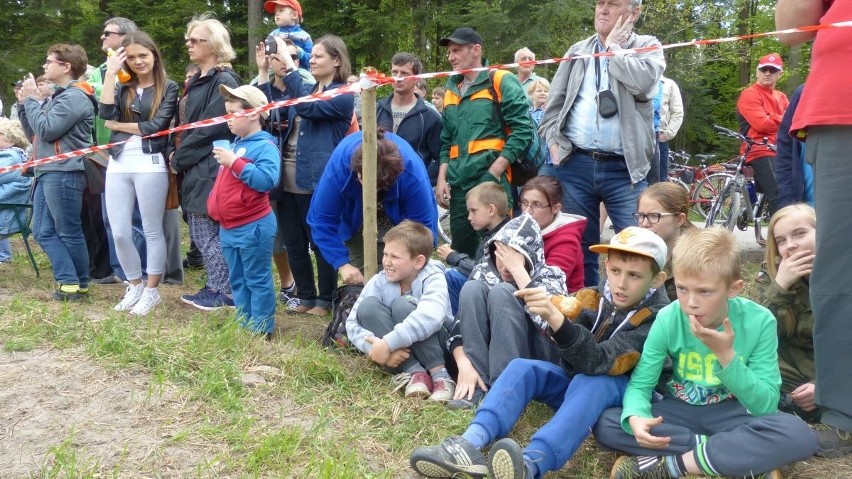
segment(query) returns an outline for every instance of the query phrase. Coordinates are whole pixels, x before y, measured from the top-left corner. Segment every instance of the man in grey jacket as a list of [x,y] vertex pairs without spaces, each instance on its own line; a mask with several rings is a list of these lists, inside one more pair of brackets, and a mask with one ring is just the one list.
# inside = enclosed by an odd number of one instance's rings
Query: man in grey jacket
[[608,0],[596,3],[595,24],[596,34],[571,46],[565,56],[570,57],[608,51],[613,55],[562,61],[552,82],[548,104],[539,129],[550,149],[556,176],[562,184],[564,192],[563,211],[581,215],[589,219],[582,240],[584,253],[585,281],[586,286],[597,285],[599,277],[598,255],[589,251],[589,246],[600,242],[600,223],[599,204],[603,202],[617,232],[636,223],[632,218],[638,196],[647,186],[646,178],[656,146],[654,129],[652,100],[657,91],[657,84],[666,66],[662,50],[634,52],[630,49],[661,45],[655,37],[634,34],[633,26],[641,12],[641,0]]
[[[89,260],[80,217],[84,189],[87,185],[83,155],[35,167],[36,184],[33,202],[33,225],[34,237],[49,258],[58,287],[53,296],[56,300],[77,301],[88,291],[89,275]],[[20,119],[33,146],[35,159],[39,159],[88,147],[91,143],[91,135],[94,118],[93,90],[86,84],[78,84],[74,81],[85,72],[88,60],[85,51],[78,45],[57,44],[49,48],[44,66],[44,78],[57,86],[56,92],[43,105],[36,93],[37,86],[31,74],[22,84],[23,110],[19,109]]]

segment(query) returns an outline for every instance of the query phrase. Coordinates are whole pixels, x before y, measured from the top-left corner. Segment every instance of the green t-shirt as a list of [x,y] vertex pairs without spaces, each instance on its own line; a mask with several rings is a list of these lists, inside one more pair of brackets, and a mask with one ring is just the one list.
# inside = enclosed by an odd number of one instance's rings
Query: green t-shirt
[[737,400],[753,415],[760,416],[777,411],[781,379],[778,366],[776,324],[775,318],[767,309],[745,298],[736,297],[728,300],[729,316],[734,334],[735,359],[723,369],[717,360],[714,353],[691,333],[688,319],[677,300],[661,310],[651,328],[638,363],[633,372],[625,393],[621,421],[625,431],[632,433],[628,423],[629,416],[651,417],[651,394],[658,381],[667,357],[672,359],[673,375],[666,385],[667,396],[695,405],[706,405],[732,399]]

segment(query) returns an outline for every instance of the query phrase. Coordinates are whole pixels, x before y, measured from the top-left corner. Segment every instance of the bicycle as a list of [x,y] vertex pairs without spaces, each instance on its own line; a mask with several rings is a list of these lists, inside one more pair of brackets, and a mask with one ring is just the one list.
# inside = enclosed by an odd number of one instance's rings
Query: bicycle
[[723,186],[719,197],[713,202],[705,223],[705,227],[716,226],[717,221],[731,232],[735,226],[743,232],[753,223],[756,243],[765,247],[765,238],[763,232],[764,225],[768,223],[769,217],[768,207],[765,196],[757,191],[753,179],[747,178],[744,171],[748,154],[752,147],[756,145],[766,146],[775,151],[775,145],[769,143],[767,137],[761,142],[756,141],[741,134],[714,124],[714,129],[719,135],[737,139],[747,145],[743,154],[738,158],[736,172],[733,178],[727,180]]
[[440,240],[447,244],[451,244],[450,227],[450,211],[441,207],[439,204],[437,207],[437,228]]
[[[713,201],[717,198],[722,187],[729,177],[733,177],[735,166],[727,163],[707,165],[707,163],[714,158],[716,154],[697,154],[693,156],[699,160],[699,166],[687,166],[692,156],[682,151],[670,153],[670,161],[669,180],[684,187],[688,192],[692,211],[702,219],[706,219],[708,212]],[[682,159],[682,163],[677,161]]]

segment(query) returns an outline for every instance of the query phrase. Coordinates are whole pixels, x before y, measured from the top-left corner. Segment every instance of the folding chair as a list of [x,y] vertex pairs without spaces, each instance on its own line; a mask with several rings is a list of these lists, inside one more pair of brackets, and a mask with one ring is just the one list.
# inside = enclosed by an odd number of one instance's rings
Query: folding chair
[[11,237],[17,234],[21,234],[25,248],[31,264],[38,278],[40,273],[29,243],[29,238],[32,233],[31,226],[33,210],[33,205],[30,203],[0,203],[0,210],[10,209],[15,211],[14,218],[19,228],[19,232],[8,235],[7,237]]

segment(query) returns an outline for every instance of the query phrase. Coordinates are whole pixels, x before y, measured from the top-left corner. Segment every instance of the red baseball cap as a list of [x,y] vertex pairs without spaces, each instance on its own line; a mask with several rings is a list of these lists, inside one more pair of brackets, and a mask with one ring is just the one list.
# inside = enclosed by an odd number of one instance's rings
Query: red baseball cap
[[264,10],[270,14],[274,14],[277,6],[287,6],[293,9],[298,15],[300,19],[303,18],[303,14],[301,6],[297,0],[269,0],[264,3]]
[[757,68],[760,69],[766,67],[770,67],[775,68],[779,70],[783,70],[783,61],[778,53],[770,53],[760,58]]

